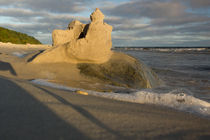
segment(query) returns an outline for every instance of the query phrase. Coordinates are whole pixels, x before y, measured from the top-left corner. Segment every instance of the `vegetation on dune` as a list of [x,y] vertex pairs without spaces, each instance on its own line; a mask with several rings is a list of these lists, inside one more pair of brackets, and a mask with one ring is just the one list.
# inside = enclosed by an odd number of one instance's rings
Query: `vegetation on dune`
[[0,28],[0,42],[8,43],[6,42],[8,42],[16,44],[28,44],[26,43],[35,44],[41,44],[41,42],[33,37],[32,36],[28,36],[27,34],[22,33],[11,30],[1,27]]

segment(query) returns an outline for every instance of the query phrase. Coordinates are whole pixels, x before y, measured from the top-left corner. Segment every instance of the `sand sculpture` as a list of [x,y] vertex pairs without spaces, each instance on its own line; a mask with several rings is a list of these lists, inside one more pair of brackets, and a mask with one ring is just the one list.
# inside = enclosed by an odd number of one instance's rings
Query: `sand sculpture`
[[91,22],[90,24],[83,24],[79,21],[77,20],[73,21],[68,25],[68,29],[66,30],[54,30],[52,34],[53,46],[52,48],[45,51],[45,52],[41,54],[32,61],[35,63],[50,63],[57,62],[80,63],[103,63],[107,61],[108,61],[112,54],[111,47],[112,47],[111,34],[112,30],[112,26],[111,26],[104,22],[104,16],[102,12],[97,8],[90,16]]
[[[47,63],[51,65],[62,63],[69,63],[62,66],[62,69],[66,69],[66,73],[63,74],[68,73],[68,76],[59,76],[60,71],[61,71],[59,67],[52,70],[47,67],[45,71],[56,73],[56,78],[62,77],[66,79],[72,80],[73,75],[70,71],[74,70],[79,72],[79,76],[86,79],[85,81],[89,81],[93,83],[99,83],[118,86],[122,87],[143,88],[150,88],[155,87],[159,85],[159,80],[155,73],[141,62],[134,58],[125,54],[111,51],[112,44],[111,37],[112,27],[104,22],[104,16],[102,12],[98,8],[90,15],[91,23],[89,24],[83,24],[77,20],[71,22],[68,26],[68,30],[54,30],[52,34],[53,43],[53,47],[44,51],[43,53],[37,55],[32,61],[32,63],[39,64]],[[74,81],[81,81],[81,79],[79,78]]]

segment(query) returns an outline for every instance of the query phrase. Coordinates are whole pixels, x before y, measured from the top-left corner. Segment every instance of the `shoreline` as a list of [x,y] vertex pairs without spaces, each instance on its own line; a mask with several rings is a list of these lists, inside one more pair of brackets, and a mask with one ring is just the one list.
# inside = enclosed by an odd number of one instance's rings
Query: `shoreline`
[[[3,90],[0,95],[1,104],[0,109],[6,114],[0,117],[1,124],[0,129],[0,138],[4,139],[21,138],[23,137],[27,139],[30,138],[37,139],[44,138],[57,139],[61,138],[66,139],[70,138],[93,139],[163,139],[172,139],[176,138],[187,139],[196,139],[209,138],[210,126],[210,121],[188,113],[182,112],[167,108],[152,105],[132,103],[119,101],[88,95],[88,96],[76,94],[77,93],[32,84],[23,80],[16,80],[7,78],[0,76],[0,85]],[[14,128],[20,128],[15,131],[10,131]],[[3,135],[3,131],[8,130]]]
[[50,47],[52,47],[52,45],[46,44],[28,44],[30,43],[24,44],[20,44],[6,43],[0,42],[0,47],[2,48],[13,49],[17,47],[19,48],[17,49],[35,49],[42,48],[46,49]]
[[133,48],[133,49],[137,48],[141,48],[148,49],[146,48],[151,49],[171,49],[169,48],[174,49],[185,49],[196,48],[194,49],[199,48],[205,48],[210,49],[210,46],[178,46],[180,47],[176,46],[178,47],[174,46],[116,46],[113,48]]
[[115,47],[113,48],[112,49],[112,50],[123,51],[150,51],[165,52],[181,52],[179,53],[184,52],[205,52],[209,53],[210,51],[210,47]]

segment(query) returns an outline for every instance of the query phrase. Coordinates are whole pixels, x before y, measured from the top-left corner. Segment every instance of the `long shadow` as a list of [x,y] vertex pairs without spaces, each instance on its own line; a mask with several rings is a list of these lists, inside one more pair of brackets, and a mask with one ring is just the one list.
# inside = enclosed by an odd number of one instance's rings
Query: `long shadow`
[[127,137],[123,136],[119,133],[118,132],[113,130],[107,126],[102,122],[95,117],[93,115],[83,108],[77,105],[75,105],[66,100],[60,96],[57,95],[39,86],[35,85],[34,86],[42,90],[55,98],[64,104],[69,106],[71,107],[81,114],[93,123],[102,128],[113,135],[117,137],[117,139],[130,139]]
[[11,74],[16,76],[17,74],[13,68],[10,63],[6,62],[0,61],[0,71],[9,71]]
[[26,91],[11,81],[0,77],[0,140],[62,140],[79,139],[89,139],[77,129],[66,122],[57,116],[49,109],[40,102],[33,97]]
[[30,62],[34,59],[40,54],[43,52],[44,52],[44,50],[40,50],[39,52],[30,57],[27,61],[28,62]]

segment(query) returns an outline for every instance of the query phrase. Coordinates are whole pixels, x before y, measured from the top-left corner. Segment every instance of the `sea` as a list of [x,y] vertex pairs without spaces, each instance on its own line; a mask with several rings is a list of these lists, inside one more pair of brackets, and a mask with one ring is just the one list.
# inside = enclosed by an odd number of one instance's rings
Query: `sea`
[[37,79],[30,81],[33,83],[51,87],[65,90],[74,91],[80,90],[85,92],[91,95],[98,96],[111,99],[116,100],[131,102],[143,104],[151,104],[170,108],[195,114],[201,116],[210,117],[210,48],[141,48],[137,47],[133,48],[129,47],[124,47],[120,48],[115,48],[114,51],[122,52],[132,56],[141,61],[152,69],[158,75],[162,82],[161,86],[156,88],[150,89],[133,90],[133,92],[126,93],[120,92],[121,93],[113,92],[100,92],[81,89],[60,85],[53,83],[48,82],[47,79]]
[[206,101],[210,102],[210,48],[209,50],[195,49],[179,49],[181,48],[173,49],[168,49],[164,48],[166,49],[153,49],[145,51],[141,50],[140,51],[136,50],[129,50],[123,51],[123,52],[132,56],[133,56],[141,61],[154,70],[163,81],[165,85],[171,88],[183,88],[189,90],[194,96]]

